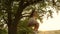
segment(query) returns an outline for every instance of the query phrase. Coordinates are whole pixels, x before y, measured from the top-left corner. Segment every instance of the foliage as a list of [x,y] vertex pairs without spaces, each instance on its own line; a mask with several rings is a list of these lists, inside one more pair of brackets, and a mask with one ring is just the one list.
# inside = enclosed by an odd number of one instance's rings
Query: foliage
[[24,19],[26,20],[20,21],[20,23],[18,25],[18,32],[17,30],[18,34],[27,34],[31,33],[32,34],[33,33],[33,29],[27,26],[28,20],[29,19]]
[[[40,22],[43,22],[43,17],[46,15],[47,18],[50,17],[52,18],[53,16],[52,17],[53,13],[52,15],[53,11],[51,10],[51,6],[52,8],[57,10],[57,12],[56,10],[57,14],[60,9],[60,3],[59,5],[60,1],[60,0],[57,0],[55,3],[55,0],[49,1],[51,0],[0,0],[0,19],[0,23],[7,24],[7,26],[13,26],[18,24],[19,25],[18,28],[18,32],[22,33],[21,32],[23,33],[24,31],[26,34],[26,32],[30,32],[29,28],[27,26],[27,21],[23,20],[25,21],[21,21],[22,18],[28,17],[29,18],[32,11],[34,9],[38,11],[39,17],[38,17],[40,20]],[[1,21],[2,19],[3,21],[2,23]],[[47,10],[48,7],[49,10]],[[28,19],[27,18],[27,20],[28,20]],[[19,22],[21,23],[18,23]],[[16,27],[15,26],[15,28],[16,28]],[[19,30],[20,29],[22,30]],[[2,30],[1,29],[1,31],[2,31]],[[23,32],[22,32],[22,31],[23,31]]]
[[0,29],[0,34],[7,34],[7,31],[4,29]]

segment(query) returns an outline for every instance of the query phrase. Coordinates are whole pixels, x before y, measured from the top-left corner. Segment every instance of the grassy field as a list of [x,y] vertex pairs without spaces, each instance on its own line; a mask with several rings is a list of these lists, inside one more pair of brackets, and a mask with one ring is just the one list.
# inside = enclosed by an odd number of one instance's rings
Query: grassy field
[[60,30],[56,30],[54,31],[39,31],[38,34],[60,34]]

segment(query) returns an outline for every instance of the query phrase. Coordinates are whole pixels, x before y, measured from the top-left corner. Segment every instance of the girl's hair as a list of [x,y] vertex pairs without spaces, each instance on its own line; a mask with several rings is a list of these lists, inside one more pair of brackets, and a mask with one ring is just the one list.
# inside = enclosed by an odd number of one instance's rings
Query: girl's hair
[[36,11],[34,10],[33,9],[30,15],[30,17],[33,17],[33,13]]
[[34,8],[31,13],[30,17],[36,16],[37,15],[38,17],[38,13],[37,10],[36,12]]

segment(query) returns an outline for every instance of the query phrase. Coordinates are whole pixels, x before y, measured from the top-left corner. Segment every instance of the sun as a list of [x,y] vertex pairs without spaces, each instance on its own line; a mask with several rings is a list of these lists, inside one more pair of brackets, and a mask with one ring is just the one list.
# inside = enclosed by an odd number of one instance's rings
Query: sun
[[[58,15],[56,13],[53,14],[53,18],[51,18],[49,17],[49,19],[47,21],[46,18],[44,18],[44,22],[41,25],[40,20],[37,20],[39,22],[39,29],[38,29],[39,31],[51,31],[51,30],[60,30],[60,14]],[[60,12],[59,12],[60,13]]]

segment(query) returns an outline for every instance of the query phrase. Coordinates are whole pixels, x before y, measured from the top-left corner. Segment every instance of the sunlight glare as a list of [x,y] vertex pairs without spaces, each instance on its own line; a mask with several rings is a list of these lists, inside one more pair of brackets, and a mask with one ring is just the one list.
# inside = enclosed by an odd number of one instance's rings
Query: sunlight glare
[[[57,15],[56,11],[52,10],[54,11],[53,16],[53,18],[51,18],[49,17],[47,21],[45,16],[42,24],[41,24],[39,20],[36,21],[38,21],[40,25],[39,24],[39,29],[37,30],[42,31],[47,31],[56,30],[60,30],[60,14],[59,14]],[[60,13],[60,11],[58,12]]]

